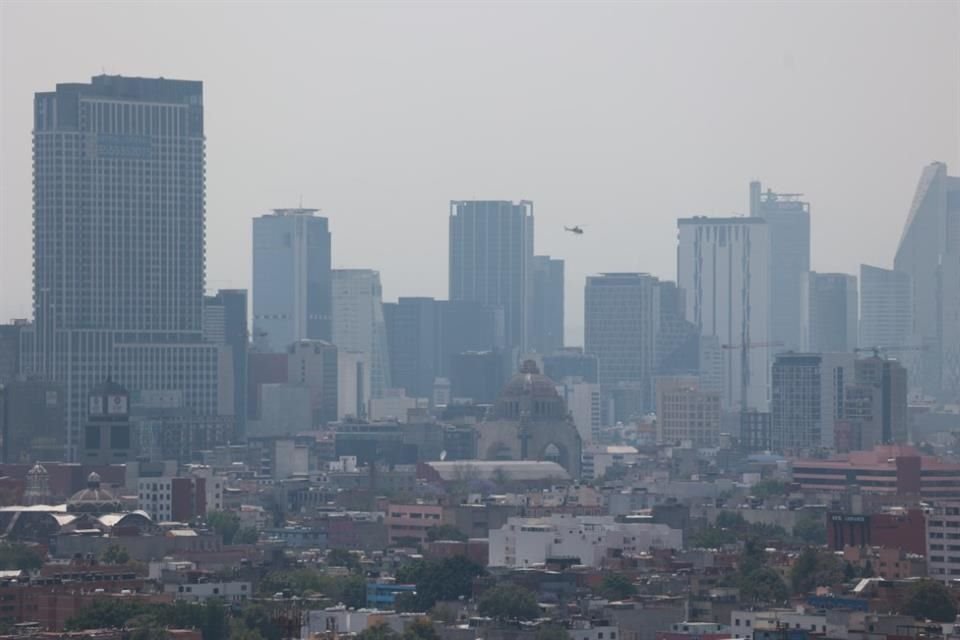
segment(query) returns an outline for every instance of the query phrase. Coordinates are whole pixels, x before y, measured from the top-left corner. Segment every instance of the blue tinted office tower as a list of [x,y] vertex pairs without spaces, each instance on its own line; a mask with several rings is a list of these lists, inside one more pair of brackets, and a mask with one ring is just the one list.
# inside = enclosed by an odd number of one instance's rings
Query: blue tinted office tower
[[436,299],[425,297],[400,297],[397,303],[383,303],[391,372],[391,381],[394,387],[403,388],[409,397],[424,398],[431,397],[439,360],[440,340],[439,323],[440,319],[439,308]]
[[254,343],[263,351],[283,353],[292,342],[302,339],[332,340],[331,238],[327,218],[316,215],[317,209],[296,208],[292,209],[276,209],[253,220],[253,307]]
[[867,265],[860,265],[860,325],[859,338],[860,346],[865,348],[878,347],[903,347],[911,344],[913,333],[912,281],[908,273]]
[[895,269],[910,276],[913,288],[912,293],[913,331],[919,342],[928,348],[923,354],[919,383],[927,394],[951,402],[960,401],[960,177],[950,176],[944,163],[935,162],[923,169],[894,260]]
[[[701,342],[697,326],[685,319],[685,292],[672,281],[663,281],[658,283],[660,319],[656,341],[656,354],[655,375],[660,376],[699,375]],[[700,391],[712,391],[716,390],[708,385],[704,386],[701,380]]]
[[505,323],[506,349],[515,355],[528,349],[532,299],[532,269],[534,228],[533,203],[528,201],[515,203],[507,201],[451,201],[449,220],[449,300],[454,301],[474,301],[489,307],[503,308]]
[[568,378],[577,379],[585,383],[597,384],[599,367],[597,355],[584,352],[581,347],[570,347],[542,356],[544,375],[558,383]]
[[807,272],[802,281],[801,349],[806,352],[820,353],[837,352],[850,352],[858,346],[858,293],[856,276],[837,273],[827,273]]
[[236,419],[235,439],[244,440],[246,435],[247,405],[248,321],[247,291],[243,289],[222,289],[214,295],[205,297],[204,310],[204,336],[206,341],[226,345],[230,358],[229,366],[232,371],[234,415]]
[[769,263],[770,267],[769,286],[770,340],[781,343],[784,350],[799,350],[801,342],[801,288],[803,275],[810,270],[810,204],[799,199],[801,194],[778,194],[770,190],[762,191],[760,182],[750,182],[750,215],[766,220],[769,233]]
[[640,273],[608,273],[587,278],[585,292],[585,352],[597,356],[599,363],[599,383],[609,386],[630,383],[630,387],[639,392],[641,405],[648,410],[653,406],[653,385],[657,338],[660,320],[658,281],[656,277]]
[[100,75],[88,83],[58,84],[55,91],[37,93],[34,102],[33,144],[34,154],[34,327],[25,342],[27,372],[62,384],[67,398],[67,456],[76,459],[80,427],[86,417],[88,392],[108,375],[135,393],[144,390],[180,390],[186,407],[204,415],[219,412],[216,373],[220,347],[202,341],[205,264],[205,149],[202,82]]
[[548,256],[534,256],[532,261],[533,281],[532,290],[533,294],[532,315],[529,349],[541,354],[549,354],[563,346],[564,318],[564,261]]
[[439,313],[438,328],[439,332],[438,377],[450,377],[451,360],[455,355],[466,352],[503,351],[506,344],[504,314],[502,307],[490,307],[478,302],[468,301],[438,301]]

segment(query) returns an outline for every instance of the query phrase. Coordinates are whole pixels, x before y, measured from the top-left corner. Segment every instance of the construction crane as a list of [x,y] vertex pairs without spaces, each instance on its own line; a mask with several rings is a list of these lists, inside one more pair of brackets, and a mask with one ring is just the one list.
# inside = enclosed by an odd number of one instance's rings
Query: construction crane
[[750,378],[748,351],[754,348],[763,348],[783,346],[783,343],[779,341],[767,342],[752,342],[746,341],[740,344],[724,344],[720,347],[726,350],[740,350],[741,360],[741,378],[740,401],[740,408],[741,414],[746,413],[747,409],[747,390]]

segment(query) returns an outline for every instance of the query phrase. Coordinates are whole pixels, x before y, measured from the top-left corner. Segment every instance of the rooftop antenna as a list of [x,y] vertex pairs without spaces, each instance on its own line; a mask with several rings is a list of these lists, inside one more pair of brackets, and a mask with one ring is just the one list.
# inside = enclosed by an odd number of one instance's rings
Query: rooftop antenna
[[303,209],[302,192],[299,196],[299,208]]

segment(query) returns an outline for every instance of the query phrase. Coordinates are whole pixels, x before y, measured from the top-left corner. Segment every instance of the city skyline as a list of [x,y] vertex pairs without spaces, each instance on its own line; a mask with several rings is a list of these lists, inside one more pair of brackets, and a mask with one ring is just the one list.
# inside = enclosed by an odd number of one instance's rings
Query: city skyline
[[[727,51],[707,33],[702,44],[665,61],[663,71],[643,70],[642,82],[617,88],[602,75],[587,85],[590,91],[551,110],[531,110],[557,99],[561,80],[526,49],[509,41],[487,61],[447,40],[442,27],[470,18],[495,25],[505,37],[549,12],[557,19],[544,35],[546,50],[555,53],[565,37],[578,36],[593,45],[569,71],[579,77],[586,66],[615,71],[620,53],[628,60],[642,59],[643,45],[631,44],[622,51],[603,42],[618,31],[618,18],[644,17],[644,7],[622,7],[584,17],[575,7],[563,12],[522,7],[499,12],[469,6],[440,12],[425,26],[417,26],[417,10],[353,10],[343,7],[287,9],[328,18],[324,23],[352,28],[370,24],[384,37],[382,17],[397,18],[404,33],[421,28],[427,42],[445,49],[473,72],[495,69],[506,59],[515,59],[525,74],[503,77],[505,87],[525,86],[528,75],[546,74],[527,91],[531,107],[505,111],[456,78],[449,90],[472,99],[446,111],[426,106],[434,88],[419,84],[418,67],[435,74],[440,64],[415,45],[394,49],[410,66],[415,92],[397,99],[396,114],[367,111],[371,134],[362,134],[345,115],[375,90],[392,86],[371,63],[381,59],[374,53],[330,72],[323,85],[288,89],[283,100],[234,99],[248,82],[231,68],[198,61],[194,44],[161,59],[150,46],[105,70],[111,74],[177,77],[205,81],[208,116],[208,293],[220,288],[250,288],[249,220],[271,208],[302,203],[321,208],[337,235],[333,267],[369,267],[382,272],[385,301],[404,296],[446,297],[444,213],[450,198],[528,199],[537,203],[537,252],[566,260],[566,342],[582,344],[582,287],[585,276],[608,271],[644,271],[673,280],[675,219],[690,215],[749,214],[745,185],[755,178],[777,191],[800,191],[812,207],[812,270],[856,274],[860,263],[890,266],[916,184],[918,168],[938,159],[957,167],[958,96],[949,83],[921,83],[910,68],[955,78],[955,5],[887,6],[864,11],[842,6],[823,21],[822,9],[789,5],[750,16],[743,50]],[[30,44],[8,24],[39,19],[41,12],[24,5],[6,5],[3,36],[2,213],[0,317],[30,317],[30,250],[21,239],[30,235],[29,174],[30,95],[66,79],[82,80],[101,71],[109,48],[123,43],[122,28],[103,32],[95,23],[100,7],[92,4],[64,23],[91,27],[60,34],[68,44],[79,31],[101,36],[69,59],[12,66]],[[781,114],[768,117],[749,109],[750,120],[735,113],[742,104],[727,91],[704,111],[696,90],[676,88],[671,75],[683,72],[695,80],[741,84],[772,70],[787,72],[767,79],[777,96],[790,96]],[[295,146],[284,125],[237,139],[236,127],[249,120],[302,122],[308,112],[298,107],[325,87],[338,99],[324,101],[325,114]],[[396,151],[414,140],[387,127],[397,116],[421,124],[426,115],[443,141],[421,126],[421,149],[404,167]],[[226,49],[237,52],[236,40],[252,28],[258,9],[251,6],[227,24]],[[679,7],[652,14],[666,27],[698,29],[695,12]],[[823,58],[802,36],[814,28],[827,30],[826,46],[842,75],[830,73]],[[823,88],[833,90],[843,112],[833,119],[809,106]],[[780,34],[782,41],[762,35],[762,24],[792,19],[797,32]],[[875,29],[854,47],[838,36],[864,20]],[[424,237],[415,253],[389,240],[411,227]],[[788,124],[780,152],[765,145],[771,127]],[[449,162],[452,143],[472,145],[476,158]],[[301,47],[315,53],[344,42],[329,34]],[[218,19],[216,8],[203,7],[190,31]],[[299,150],[319,136],[329,139],[306,160]],[[879,132],[907,121],[913,122],[909,137]],[[738,63],[765,47],[774,52],[766,62]],[[713,18],[734,23],[743,16],[731,5]],[[461,119],[482,115],[477,134],[461,129]],[[826,163],[815,150],[825,148],[827,135],[838,143]],[[578,238],[561,230],[564,224],[584,224],[587,234]],[[612,110],[601,127],[593,94]],[[837,238],[859,237],[855,250],[839,251]],[[884,158],[879,148],[897,143],[897,158]],[[736,131],[739,152],[730,157],[731,139],[725,130]],[[700,63],[706,50],[719,56],[711,68]],[[685,192],[680,185],[696,175],[699,188]],[[858,226],[867,215],[872,219],[868,238]],[[632,121],[618,104],[631,107],[640,116]],[[366,231],[372,223],[382,231],[372,238]],[[514,153],[492,155],[504,144]],[[566,140],[561,153],[551,136]],[[873,117],[860,118],[869,104]],[[696,123],[705,115],[710,129]],[[231,156],[251,158],[239,164]]]

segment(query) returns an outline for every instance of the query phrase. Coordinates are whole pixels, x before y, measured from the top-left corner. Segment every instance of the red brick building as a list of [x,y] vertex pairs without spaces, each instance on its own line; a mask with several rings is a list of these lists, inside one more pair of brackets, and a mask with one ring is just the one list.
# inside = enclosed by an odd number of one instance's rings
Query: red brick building
[[921,555],[926,555],[926,522],[923,512],[919,509],[903,509],[894,511],[862,515],[831,513],[827,514],[827,530],[828,544],[830,548],[839,551],[848,546],[870,546],[900,548],[906,552]]

